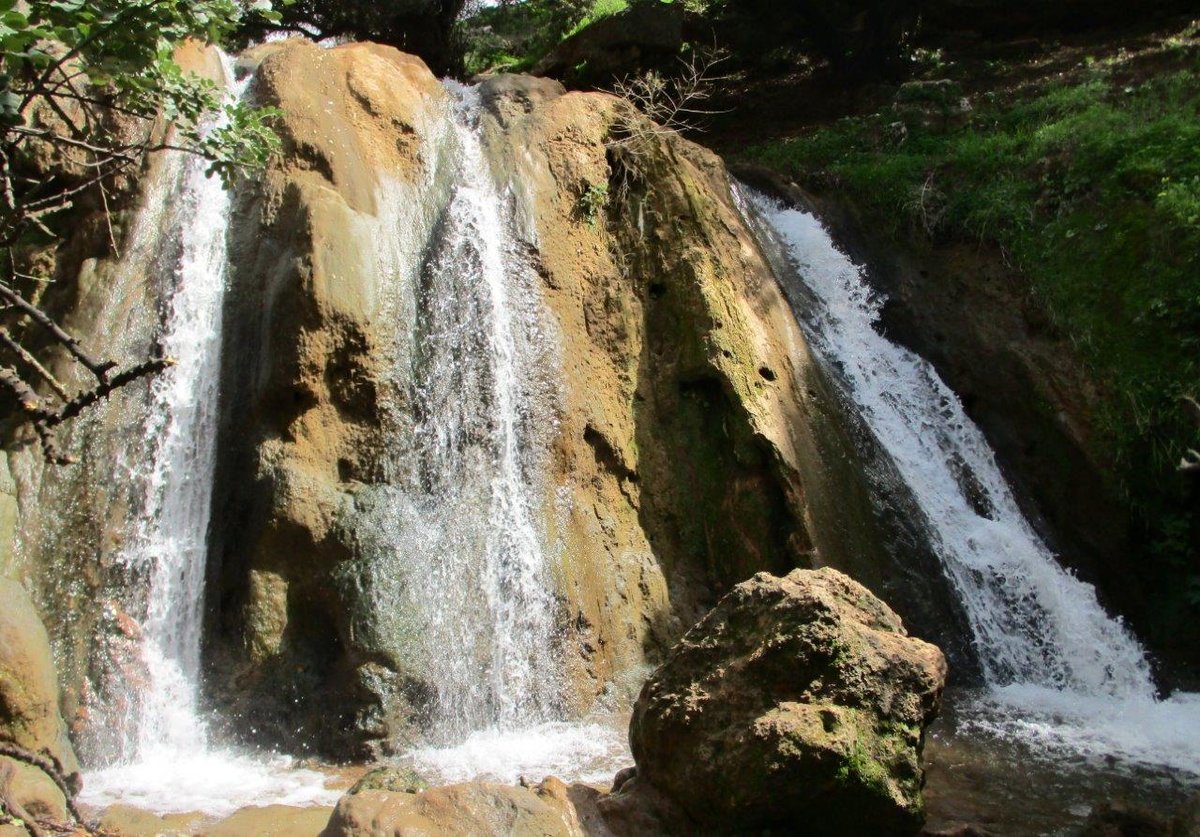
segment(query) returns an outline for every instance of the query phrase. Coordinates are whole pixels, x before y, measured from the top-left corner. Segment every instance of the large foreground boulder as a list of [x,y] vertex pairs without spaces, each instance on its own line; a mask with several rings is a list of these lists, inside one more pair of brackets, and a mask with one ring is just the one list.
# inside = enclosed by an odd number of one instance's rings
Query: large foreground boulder
[[641,782],[648,782],[681,806],[699,824],[722,832],[803,826],[819,834],[905,834],[918,832],[924,820],[921,757],[924,727],[935,717],[946,676],[946,662],[939,648],[906,635],[899,617],[864,587],[829,568],[814,571],[797,569],[782,579],[763,573],[735,587],[676,647],[643,688],[634,712],[629,735]]

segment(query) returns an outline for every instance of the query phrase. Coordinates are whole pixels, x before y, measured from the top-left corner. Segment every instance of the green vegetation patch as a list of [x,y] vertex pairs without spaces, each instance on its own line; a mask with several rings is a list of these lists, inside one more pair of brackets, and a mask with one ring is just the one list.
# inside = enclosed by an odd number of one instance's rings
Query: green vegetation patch
[[1120,62],[1090,63],[1075,78],[1055,81],[1034,91],[978,96],[960,128],[899,118],[895,111],[844,120],[801,136],[752,148],[746,156],[795,175],[816,188],[841,192],[893,227],[897,238],[915,232],[937,239],[975,239],[999,245],[1008,260],[1030,278],[1031,290],[1076,346],[1107,393],[1099,424],[1114,484],[1146,528],[1148,556],[1162,569],[1179,605],[1200,606],[1200,568],[1194,567],[1194,522],[1185,482],[1174,470],[1187,448],[1200,448],[1200,433],[1181,405],[1182,397],[1200,398],[1200,54],[1193,45],[1168,49],[1151,73]]
[[[561,42],[600,20],[620,13],[637,3],[672,3],[676,0],[515,0],[508,3],[483,8],[459,24],[458,36],[463,47],[467,74],[486,72],[526,72]],[[697,0],[689,0],[688,8]]]

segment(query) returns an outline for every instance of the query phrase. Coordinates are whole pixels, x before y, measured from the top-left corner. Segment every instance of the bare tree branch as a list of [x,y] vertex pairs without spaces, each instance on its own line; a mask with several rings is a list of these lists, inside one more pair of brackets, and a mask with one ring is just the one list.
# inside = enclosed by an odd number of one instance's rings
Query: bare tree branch
[[[77,823],[83,824],[84,820],[74,801],[75,792],[65,778],[60,765],[54,760],[38,754],[18,745],[14,742],[0,739],[0,755],[37,768],[51,779],[63,794],[68,812]],[[26,817],[20,817],[27,822]]]
[[35,371],[55,392],[65,403],[71,398],[61,383],[26,349],[13,339],[6,329],[0,327],[0,346],[7,348],[16,355],[24,363]]
[[14,290],[0,282],[0,297],[29,316],[46,330],[61,344],[102,383],[106,380],[108,372],[118,365],[112,361],[98,361],[85,352],[77,339],[65,331],[46,314],[26,300]]

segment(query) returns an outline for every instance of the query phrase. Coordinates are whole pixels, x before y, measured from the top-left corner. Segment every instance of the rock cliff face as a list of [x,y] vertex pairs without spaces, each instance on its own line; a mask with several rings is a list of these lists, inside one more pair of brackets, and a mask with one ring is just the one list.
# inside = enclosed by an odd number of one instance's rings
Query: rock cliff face
[[78,781],[79,766],[58,707],[59,690],[47,635],[25,590],[16,582],[0,578],[0,742],[12,743],[42,758],[49,759],[69,781]]
[[[819,386],[802,338],[735,204],[718,158],[676,137],[656,134],[636,146],[618,141],[636,118],[611,96],[565,93],[555,82],[501,76],[482,85],[483,125],[492,173],[512,195],[524,255],[538,275],[541,318],[557,349],[549,375],[559,390],[539,525],[558,548],[552,569],[562,631],[560,648],[569,669],[568,705],[585,712],[604,694],[629,694],[641,671],[728,587],[763,568],[778,573],[866,545],[868,526],[820,526],[820,520],[869,520],[865,499],[834,498],[814,426]],[[242,199],[232,258],[237,270],[228,308],[223,397],[227,405],[213,534],[217,694],[275,740],[310,739],[326,750],[371,750],[382,740],[417,732],[432,689],[387,626],[365,564],[372,499],[398,468],[384,449],[416,421],[401,379],[414,351],[406,284],[427,258],[448,193],[442,162],[448,95],[418,61],[379,47],[356,45],[325,51],[297,42],[266,48],[242,63],[259,62],[256,95],[283,108],[284,155]],[[403,207],[410,265],[381,262],[378,239],[396,236],[396,205]]]
[[[77,790],[80,782],[79,765],[59,709],[59,690],[48,637],[26,592],[17,582],[0,577],[0,799],[8,815],[58,823],[70,823],[65,794],[66,790]],[[57,775],[53,780],[45,769]]]
[[[358,730],[360,741],[395,731],[413,684],[384,642],[373,642],[368,624],[377,617],[368,593],[346,574],[356,558],[355,490],[384,476],[387,377],[399,365],[393,354],[394,319],[402,315],[387,288],[397,272],[419,268],[419,255],[439,211],[434,133],[445,122],[446,93],[419,60],[390,49],[361,44],[326,51],[302,40],[270,47],[243,59],[243,65],[260,59],[254,91],[264,103],[280,106],[284,152],[258,183],[242,190],[230,256],[235,267],[226,320],[222,391],[227,407],[214,509],[214,583],[223,642],[217,660],[237,683],[226,692],[238,711],[270,731],[276,725],[295,730],[296,718],[285,708],[300,700],[305,708],[299,737],[331,750],[349,728]],[[408,218],[415,263],[410,268],[388,264],[379,237],[395,235],[401,224],[387,225],[384,192],[397,189],[415,208]],[[402,712],[396,725],[379,713]]]
[[[529,300],[550,347],[534,371],[555,390],[536,417],[547,445],[534,516],[549,550],[557,632],[547,654],[566,661],[565,706],[571,715],[630,698],[647,667],[731,586],[753,574],[879,553],[868,500],[804,342],[740,213],[719,158],[678,137],[653,131],[617,99],[599,94],[567,94],[553,81],[501,76],[481,86],[481,127],[489,170],[511,206],[520,258],[534,277]],[[422,734],[433,690],[396,625],[398,604],[381,592],[379,571],[371,565],[380,498],[395,480],[414,477],[403,448],[420,418],[407,376],[422,357],[415,320],[422,271],[431,259],[454,187],[451,97],[419,59],[364,43],[325,50],[303,40],[261,46],[239,59],[239,72],[256,72],[251,95],[282,110],[283,154],[238,190],[233,214],[221,379],[222,420],[210,542],[206,653],[211,697],[242,730],[282,746],[359,756]],[[121,561],[128,521],[141,501],[135,471],[153,451],[144,436],[146,392],[130,389],[64,440],[84,461],[72,470],[47,471],[31,450],[11,453],[12,492],[0,481],[0,515],[19,504],[19,547],[3,555],[3,573],[29,581],[58,655],[66,715],[87,755],[115,752],[126,699],[139,680],[137,644],[146,570]],[[149,165],[128,213],[116,216],[119,258],[95,242],[96,224],[56,255],[64,297],[53,308],[101,354],[137,359],[151,352],[166,286],[145,280],[176,242],[178,167],[161,159]],[[198,51],[187,60],[208,74],[220,73],[213,54]]]
[[[831,493],[813,432],[819,383],[798,329],[733,201],[726,172],[716,156],[673,135],[621,142],[634,117],[616,99],[598,94],[564,94],[551,82],[504,77],[485,84],[495,159],[523,206],[543,284],[543,295],[561,337],[564,402],[554,460],[556,481],[572,499],[556,522],[566,546],[559,581],[577,634],[581,689],[596,688],[629,672],[675,639],[728,587],[763,568],[781,573],[815,559],[836,560],[846,545],[828,522]],[[838,511],[849,518],[866,513],[849,501]]]

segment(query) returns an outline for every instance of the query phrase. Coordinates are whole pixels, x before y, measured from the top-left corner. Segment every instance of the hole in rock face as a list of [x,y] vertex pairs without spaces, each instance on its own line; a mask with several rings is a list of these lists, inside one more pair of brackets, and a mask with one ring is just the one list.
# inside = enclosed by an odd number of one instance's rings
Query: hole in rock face
[[308,408],[313,406],[317,403],[317,399],[315,395],[308,387],[298,386],[292,389],[291,395],[293,403],[301,407]]
[[829,710],[825,710],[820,713],[823,728],[826,733],[831,733],[835,731],[839,725],[839,720],[836,714]]
[[761,366],[758,371],[761,377],[768,381],[775,381],[777,378],[776,373],[770,368],[766,366]]
[[354,463],[345,458],[338,458],[337,465],[339,481],[344,483],[353,481],[355,472]]
[[660,299],[667,293],[667,288],[665,284],[660,282],[655,282],[650,284],[648,290],[650,298],[655,299]]

